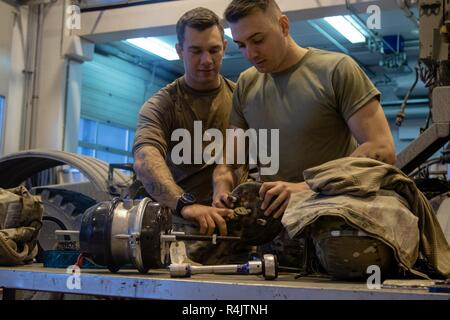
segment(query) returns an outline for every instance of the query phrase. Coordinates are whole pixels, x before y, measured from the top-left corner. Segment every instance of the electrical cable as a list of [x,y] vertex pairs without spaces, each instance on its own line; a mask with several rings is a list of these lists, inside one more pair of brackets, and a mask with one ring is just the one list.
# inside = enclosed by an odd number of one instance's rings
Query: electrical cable
[[409,97],[415,88],[419,79],[419,65],[418,63],[415,67],[415,78],[414,82],[410,88],[405,96],[400,108],[400,110],[396,115],[396,122],[395,122],[397,126],[401,126],[402,123],[405,117],[405,111]]

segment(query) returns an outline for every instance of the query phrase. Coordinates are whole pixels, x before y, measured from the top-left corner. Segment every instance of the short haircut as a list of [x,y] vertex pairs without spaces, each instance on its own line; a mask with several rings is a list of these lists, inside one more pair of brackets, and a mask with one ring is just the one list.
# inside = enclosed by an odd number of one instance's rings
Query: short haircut
[[183,45],[185,37],[185,30],[187,26],[195,29],[199,31],[202,31],[214,26],[217,26],[222,35],[222,39],[224,39],[224,29],[222,25],[218,16],[212,11],[206,8],[198,7],[183,14],[176,24],[176,29],[178,41],[179,45]]
[[233,0],[228,6],[225,11],[224,15],[227,22],[234,23],[247,16],[255,10],[260,10],[265,13],[268,9],[278,11],[280,14],[281,12],[280,8],[274,0]]

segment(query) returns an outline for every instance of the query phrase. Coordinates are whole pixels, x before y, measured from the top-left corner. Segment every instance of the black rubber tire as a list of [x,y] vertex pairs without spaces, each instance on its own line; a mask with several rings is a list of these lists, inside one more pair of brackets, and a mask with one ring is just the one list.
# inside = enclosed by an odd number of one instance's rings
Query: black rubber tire
[[[97,192],[92,197],[99,201],[111,200],[117,194],[111,191],[111,186],[108,180],[108,173],[109,165],[105,162],[94,158],[67,152],[41,149],[24,151],[8,155],[0,159],[0,187],[5,188],[12,188],[19,185],[28,178],[44,170],[63,165],[68,165],[78,169],[92,184]],[[127,176],[116,170],[114,174],[112,185],[126,190],[131,183]]]

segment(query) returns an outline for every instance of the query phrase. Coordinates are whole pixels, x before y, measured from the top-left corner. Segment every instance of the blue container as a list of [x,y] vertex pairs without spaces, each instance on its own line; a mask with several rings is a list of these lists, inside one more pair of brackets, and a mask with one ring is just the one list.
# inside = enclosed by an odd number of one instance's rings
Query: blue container
[[[64,251],[60,250],[48,250],[44,252],[43,257],[44,267],[49,268],[66,268],[75,264],[80,253],[79,251],[72,251],[68,250]],[[104,269],[105,267],[94,264],[86,259],[84,259],[83,263],[82,268],[91,269]]]
[[[404,50],[404,40],[402,36],[400,35],[390,35],[388,36],[383,36],[383,40],[387,43],[385,43],[383,43],[383,49],[385,54],[390,54],[398,52],[403,52]],[[385,44],[389,44],[389,47]],[[393,48],[396,51],[392,51]]]

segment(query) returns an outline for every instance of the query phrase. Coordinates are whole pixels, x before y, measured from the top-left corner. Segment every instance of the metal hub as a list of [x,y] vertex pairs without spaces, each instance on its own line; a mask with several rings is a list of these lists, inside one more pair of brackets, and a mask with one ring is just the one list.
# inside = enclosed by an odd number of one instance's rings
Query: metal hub
[[259,245],[267,243],[271,241],[282,231],[283,227],[281,223],[281,218],[275,219],[271,216],[265,216],[264,211],[260,209],[263,200],[259,195],[259,191],[261,187],[262,183],[258,182],[248,182],[241,184],[234,189],[231,195],[236,198],[234,209],[235,214],[232,220],[229,222],[230,230],[239,230],[241,234],[241,240],[250,245]]
[[161,207],[158,203],[153,202],[148,198],[139,201],[115,199],[111,202],[103,202],[87,210],[83,217],[80,233],[80,251],[87,257],[92,259],[95,263],[106,266],[112,272],[117,272],[121,267],[131,264],[142,273],[146,273],[149,268],[159,268],[163,267],[160,250],[161,244],[160,235],[169,231],[171,227],[171,213],[169,209]]

